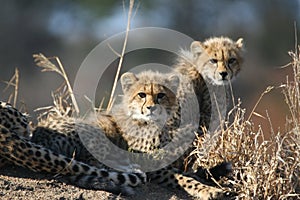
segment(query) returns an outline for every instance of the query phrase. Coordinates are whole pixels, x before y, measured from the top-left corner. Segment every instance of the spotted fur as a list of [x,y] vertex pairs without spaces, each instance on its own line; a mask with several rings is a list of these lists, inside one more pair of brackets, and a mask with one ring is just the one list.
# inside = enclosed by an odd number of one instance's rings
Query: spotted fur
[[[80,139],[73,135],[73,136],[69,138],[57,137],[61,139],[59,140],[52,141],[56,148],[47,148],[47,145],[43,146],[34,142],[38,138],[33,138],[32,142],[24,136],[30,135],[27,117],[9,104],[0,101],[0,116],[1,120],[0,127],[0,153],[2,160],[6,160],[17,165],[39,172],[46,172],[63,175],[73,184],[81,187],[88,188],[105,190],[117,193],[132,194],[132,188],[144,183],[145,181],[145,177],[143,173],[137,172],[138,173],[131,172],[127,173],[123,172],[112,171],[107,169],[89,165],[75,159],[66,152],[62,150],[65,144],[63,141],[75,144]],[[48,138],[52,138],[46,133],[54,134],[59,133],[53,129],[47,132],[41,131],[41,127],[37,131],[40,133],[45,133],[45,145]],[[92,131],[99,131],[95,127]],[[70,147],[70,143],[66,146]],[[66,122],[64,125],[68,125]],[[72,149],[75,151],[75,147]]]
[[[155,72],[147,71],[139,74],[127,73],[123,74],[121,78],[121,82],[124,94],[121,104],[115,108],[113,115],[118,124],[121,129],[121,133],[128,143],[129,147],[136,152],[141,152],[153,155],[159,150],[165,150],[164,154],[162,158],[168,166],[147,173],[148,178],[153,182],[165,186],[184,190],[192,196],[202,199],[216,199],[226,197],[229,193],[225,190],[204,184],[199,176],[183,172],[182,157],[186,155],[186,151],[190,151],[189,147],[194,138],[194,134],[197,129],[197,122],[191,119],[195,116],[185,118],[192,121],[186,122],[182,121],[183,113],[180,113],[182,105],[188,105],[189,112],[194,113],[190,110],[197,108],[197,99],[188,97],[190,89],[187,83],[180,74],[162,74]],[[185,102],[180,104],[178,96],[184,94],[186,98],[180,100]],[[168,113],[164,119],[160,118],[162,113]],[[175,144],[173,147],[167,148],[172,142]],[[187,140],[192,135],[192,140]],[[173,158],[177,156],[177,160]],[[145,117],[150,115],[152,117]]]
[[[233,79],[238,75],[241,70],[243,62],[243,39],[241,38],[236,41],[234,41],[226,37],[214,37],[208,39],[203,42],[197,41],[192,42],[189,50],[182,50],[174,67],[177,72],[178,72],[188,79],[193,85],[194,91],[198,98],[200,113],[200,120],[198,132],[202,132],[202,127],[206,127],[208,129],[211,122],[213,122],[212,117],[212,103],[214,103],[214,108],[218,106],[220,107],[225,107],[229,104],[228,100],[230,95],[228,85],[232,79]],[[225,92],[225,97],[219,96],[223,89]],[[217,113],[213,116],[219,117]],[[215,99],[212,94],[216,95]]]

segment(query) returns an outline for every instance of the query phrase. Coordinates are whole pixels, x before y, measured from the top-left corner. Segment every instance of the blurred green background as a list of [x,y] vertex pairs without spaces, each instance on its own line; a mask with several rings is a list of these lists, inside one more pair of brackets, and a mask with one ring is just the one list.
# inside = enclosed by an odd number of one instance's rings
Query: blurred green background
[[[14,73],[15,66],[20,70],[20,76],[19,101],[24,101],[29,113],[35,117],[33,109],[52,104],[51,91],[57,88],[61,83],[62,79],[55,73],[41,73],[32,60],[32,54],[41,52],[47,56],[58,56],[61,60],[72,84],[77,71],[84,59],[93,48],[102,41],[111,36],[125,30],[128,7],[129,1],[111,0],[53,0],[49,1],[31,0],[22,1],[18,0],[1,0],[0,13],[0,80],[7,81]],[[279,0],[186,0],[160,0],[142,1],[135,1],[134,14],[131,28],[144,27],[148,26],[169,28],[183,33],[195,39],[201,41],[211,36],[229,36],[235,40],[240,37],[244,38],[246,49],[246,62],[240,75],[234,83],[235,96],[242,99],[243,105],[248,111],[252,109],[261,94],[267,86],[272,85],[277,87],[284,83],[287,75],[291,73],[291,68],[280,69],[280,67],[290,62],[288,51],[295,49],[295,23],[300,27],[300,0],[285,1]],[[279,126],[284,130],[286,107],[280,89],[275,89],[272,93],[268,94],[260,104],[257,112],[265,116],[268,109],[275,130]],[[112,83],[112,77],[98,86],[103,89],[101,94],[108,97]],[[172,58],[162,54],[159,61],[171,64]],[[7,100],[11,90],[1,93],[1,100]],[[0,92],[7,86],[0,82]],[[115,69],[110,69],[109,72],[113,78]],[[143,61],[142,53],[138,58]],[[265,119],[257,119],[265,123]],[[149,58],[144,60],[150,62]]]

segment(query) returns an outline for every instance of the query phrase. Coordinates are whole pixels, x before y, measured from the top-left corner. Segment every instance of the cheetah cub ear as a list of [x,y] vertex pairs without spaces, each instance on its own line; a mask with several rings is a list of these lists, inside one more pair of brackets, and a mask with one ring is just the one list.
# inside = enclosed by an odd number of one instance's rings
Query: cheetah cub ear
[[123,92],[127,92],[133,84],[137,82],[138,80],[138,79],[135,74],[134,74],[130,72],[128,72],[124,73],[121,77],[121,83]]
[[200,41],[193,41],[191,44],[190,48],[192,53],[194,56],[198,56],[203,52],[205,47],[204,46]]
[[243,47],[243,38],[239,38],[235,43],[237,47],[237,48],[242,49]]
[[167,81],[169,89],[176,94],[177,92],[177,90],[179,86],[180,80],[178,76],[176,75],[172,75],[168,77]]

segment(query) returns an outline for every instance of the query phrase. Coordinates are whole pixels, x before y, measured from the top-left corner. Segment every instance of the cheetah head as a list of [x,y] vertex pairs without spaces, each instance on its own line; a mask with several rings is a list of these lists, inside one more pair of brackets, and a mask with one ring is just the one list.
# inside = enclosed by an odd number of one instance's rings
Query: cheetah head
[[123,93],[124,93],[123,102],[126,106],[126,110],[127,115],[133,119],[140,121],[144,121],[165,122],[171,114],[171,113],[175,108],[177,104],[176,95],[176,91],[179,84],[179,80],[178,76],[172,75],[169,76],[165,74],[164,75],[157,72],[147,71],[136,75],[130,72],[124,73],[121,77],[121,82]]
[[242,56],[243,50],[243,39],[241,38],[236,41],[234,41],[226,37],[217,37],[208,39],[204,42],[194,41],[191,45],[191,51],[193,55],[193,62],[196,66],[197,69],[201,74],[205,80],[212,84],[217,85],[222,85],[227,83],[239,73],[243,60]]

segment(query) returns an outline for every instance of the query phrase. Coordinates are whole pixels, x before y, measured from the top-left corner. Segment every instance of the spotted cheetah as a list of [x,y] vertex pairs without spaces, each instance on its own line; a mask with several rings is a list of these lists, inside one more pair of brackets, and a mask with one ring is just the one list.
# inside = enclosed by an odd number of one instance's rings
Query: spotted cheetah
[[[124,92],[123,103],[117,109],[113,115],[123,129],[122,133],[125,139],[133,150],[140,152],[155,153],[155,149],[163,149],[167,151],[163,158],[167,166],[158,170],[147,173],[148,178],[155,182],[165,186],[176,188],[181,188],[191,195],[200,199],[215,199],[227,197],[230,193],[222,189],[203,184],[201,178],[189,173],[185,173],[182,158],[191,151],[190,146],[194,139],[198,126],[198,112],[197,108],[198,104],[196,96],[193,98],[193,92],[192,85],[181,75],[177,73],[163,74],[147,71],[136,75],[132,73],[126,73],[121,76],[121,84]],[[227,174],[230,170],[230,165],[224,162],[221,168],[215,167],[211,170],[221,170],[223,175]],[[177,98],[184,94],[184,99]],[[191,115],[185,116],[187,111]],[[169,148],[170,144],[174,145]],[[174,159],[172,163],[171,157]],[[192,111],[195,108],[196,112]]]
[[[225,116],[229,105],[230,89],[230,83],[240,72],[244,60],[243,56],[244,50],[243,38],[239,38],[236,42],[227,37],[212,37],[203,42],[197,41],[192,42],[189,50],[181,50],[174,66],[175,71],[183,75],[193,86],[193,88],[198,100],[200,113],[199,119],[200,118],[197,132],[199,136],[203,135],[203,129],[209,132],[213,132],[217,130],[222,122],[221,118]],[[197,157],[194,155],[186,155],[184,162],[185,170],[196,172],[199,168],[199,167],[196,161]],[[193,146],[197,146],[197,142],[195,142]],[[183,98],[187,98],[184,95]]]
[[177,61],[174,66],[175,70],[189,79],[192,83],[199,102],[200,116],[199,128],[198,132],[202,133],[202,128],[206,126],[207,130],[212,123],[217,121],[217,124],[210,128],[216,128],[221,123],[215,119],[219,119],[220,108],[226,111],[226,106],[229,102],[228,101],[229,92],[228,85],[232,79],[237,76],[241,69],[243,61],[243,39],[239,38],[236,42],[227,37],[214,37],[208,39],[203,42],[195,41],[190,45],[190,50],[182,50],[179,54]]
[[[4,102],[0,102],[0,149],[1,163],[5,160],[20,166],[25,167],[34,171],[42,172],[46,172],[64,175],[73,183],[78,186],[86,188],[106,190],[116,193],[132,194],[132,188],[144,183],[146,181],[144,173],[138,172],[137,173],[112,171],[104,168],[98,168],[79,161],[61,152],[50,149],[33,142],[27,136],[31,135],[27,117],[9,104]],[[91,131],[99,131],[96,127],[90,126]],[[55,146],[63,145],[63,143],[59,143]],[[73,140],[73,137],[68,139]],[[54,132],[56,130],[50,130]]]

